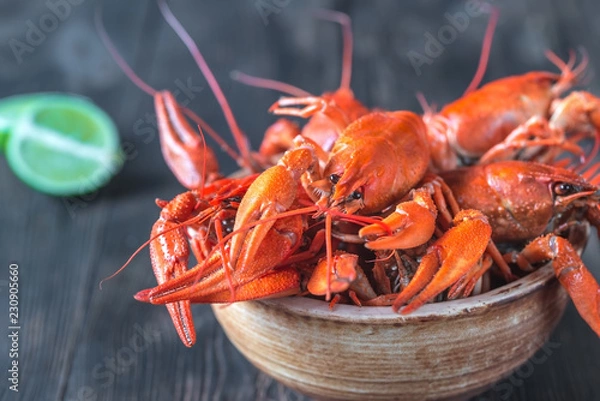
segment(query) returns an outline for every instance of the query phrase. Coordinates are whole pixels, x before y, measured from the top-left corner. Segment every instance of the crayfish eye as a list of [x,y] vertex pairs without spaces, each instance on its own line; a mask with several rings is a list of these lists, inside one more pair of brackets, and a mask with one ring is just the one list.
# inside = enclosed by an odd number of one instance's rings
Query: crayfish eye
[[221,224],[222,230],[227,234],[229,234],[234,231],[233,230],[235,222],[235,218],[230,218],[232,219],[225,219],[220,222]]
[[559,182],[554,185],[553,190],[556,196],[564,196],[576,193],[577,192],[577,188],[573,185],[569,183],[563,182]]
[[336,174],[331,174],[329,177],[329,178],[332,183],[333,184],[337,184],[340,178],[340,176]]
[[356,191],[352,192],[351,197],[356,200],[358,200],[362,198],[362,193],[358,190],[354,190]]

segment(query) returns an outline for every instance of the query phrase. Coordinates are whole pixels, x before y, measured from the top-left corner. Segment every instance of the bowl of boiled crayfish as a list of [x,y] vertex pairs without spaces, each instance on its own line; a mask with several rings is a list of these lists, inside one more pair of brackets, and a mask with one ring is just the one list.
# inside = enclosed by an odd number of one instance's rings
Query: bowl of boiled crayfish
[[[583,316],[599,335],[599,286],[578,257],[589,235],[589,224],[579,221],[573,224],[563,221],[567,231],[541,236],[525,245],[498,243],[498,251],[509,260],[507,274],[492,259],[496,251],[487,248],[475,264],[448,284],[444,263],[435,267],[433,276],[422,270],[432,252],[446,255],[445,260],[451,259],[449,247],[460,249],[460,260],[466,260],[467,241],[478,242],[473,227],[469,227],[468,238],[461,238],[459,245],[444,242],[448,237],[443,234],[424,249],[413,248],[408,252],[395,251],[384,256],[381,252],[360,252],[355,246],[335,241],[338,250],[332,257],[333,268],[328,267],[327,256],[318,260],[314,269],[304,269],[300,277],[300,287],[305,295],[213,306],[213,311],[228,337],[240,352],[257,367],[284,384],[317,399],[332,400],[451,400],[466,399],[483,391],[524,363],[543,345],[561,318],[570,296]],[[336,293],[329,302],[326,293],[328,286]],[[414,285],[424,276],[425,283],[414,291]],[[276,288],[282,281],[277,281],[263,288]],[[468,171],[460,169],[460,177],[468,177]],[[328,284],[324,276],[331,271]],[[453,262],[453,270],[461,263]],[[280,274],[289,274],[285,267]],[[275,276],[264,276],[266,281]],[[346,231],[342,238],[349,239]]]
[[485,294],[461,300],[428,304],[408,315],[399,315],[387,307],[361,307],[350,305],[337,305],[332,311],[324,301],[305,298],[290,298],[238,303],[226,307],[215,305],[213,309],[217,319],[236,348],[257,367],[287,386],[318,399],[345,400],[419,400],[466,399],[483,391],[524,363],[542,346],[562,315],[569,297],[555,279],[552,269],[549,265],[524,278]]
[[[592,227],[600,226],[597,166],[592,164],[599,144],[600,101],[590,93],[580,91],[559,97],[582,79],[588,59],[563,61],[548,54],[561,73],[537,72],[497,80],[470,92],[435,113],[431,110],[422,115],[409,111],[371,111],[360,103],[349,88],[349,66],[346,62],[340,89],[316,97],[269,80],[269,85],[294,96],[280,98],[269,110],[272,114],[308,119],[302,127],[283,117],[267,129],[260,151],[251,152],[213,76],[206,77],[223,106],[239,151],[216,139],[245,169],[236,177],[222,178],[215,155],[188,122],[189,117],[210,134],[214,132],[190,110],[180,106],[168,91],[150,91],[154,97],[164,157],[177,179],[189,189],[169,201],[156,201],[162,210],[153,227],[149,244],[153,269],[159,285],[139,292],[137,300],[166,306],[183,343],[191,347],[196,341],[190,303],[209,303],[232,343],[257,367],[292,388],[321,399],[356,400],[423,400],[464,398],[480,392],[525,362],[543,343],[558,322],[570,297],[588,325],[600,336],[600,288],[579,257]],[[185,36],[164,1],[160,9],[179,34]],[[348,19],[334,12],[321,12],[320,17],[348,25]],[[487,107],[480,99],[503,99],[503,107]],[[198,264],[188,269],[189,254],[193,254]],[[246,82],[261,86],[261,80],[245,77]]]

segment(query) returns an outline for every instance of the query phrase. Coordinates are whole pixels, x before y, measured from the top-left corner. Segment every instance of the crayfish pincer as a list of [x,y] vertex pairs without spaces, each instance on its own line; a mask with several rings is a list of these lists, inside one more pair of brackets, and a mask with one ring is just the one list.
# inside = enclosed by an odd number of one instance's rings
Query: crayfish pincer
[[588,175],[593,174],[595,167],[580,175],[568,169],[530,162],[508,161],[463,168],[441,174],[452,191],[461,208],[471,208],[479,210],[487,216],[492,227],[492,240],[514,249],[505,254],[504,259],[526,271],[530,271],[534,266],[547,262],[551,263],[557,277],[572,299],[579,313],[594,331],[600,336],[600,286],[585,266],[576,250],[566,237],[572,227],[589,223],[598,230],[600,226],[600,198],[597,185],[600,179],[596,177],[588,179]]

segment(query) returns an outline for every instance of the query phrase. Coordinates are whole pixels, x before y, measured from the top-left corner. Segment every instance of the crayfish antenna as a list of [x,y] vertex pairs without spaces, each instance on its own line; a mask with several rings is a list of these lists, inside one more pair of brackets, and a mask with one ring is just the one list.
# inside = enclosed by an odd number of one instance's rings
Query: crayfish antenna
[[[343,43],[342,70],[340,88],[350,89],[352,69],[353,35],[352,37],[351,22],[349,16],[343,13],[331,10],[321,9],[312,13],[317,18],[339,23],[342,27]],[[279,91],[293,97],[312,97],[313,94],[294,86],[280,81],[252,76],[236,70],[230,73],[231,79],[249,86]]]
[[342,28],[343,42],[342,69],[340,88],[346,89],[350,89],[351,78],[352,74],[353,39],[353,37],[350,17],[344,13],[332,10],[324,9],[318,9],[313,12],[313,15],[317,18],[334,22],[340,24]]
[[107,277],[103,279],[99,282],[99,289],[102,290],[102,287],[104,283],[105,282],[112,279],[122,272],[133,260],[146,246],[150,244],[150,243],[154,238],[150,238],[150,239],[143,243],[128,259],[119,269]]
[[332,243],[332,218],[335,217],[340,220],[351,222],[360,225],[377,225],[391,236],[393,230],[386,223],[379,219],[366,216],[354,215],[347,214],[336,211],[335,209],[326,208],[324,209],[319,209],[318,213],[325,213],[325,236],[326,256],[327,268],[325,300],[330,302],[332,293],[332,284],[331,280],[334,270],[334,251]]
[[199,197],[204,199],[204,193],[207,176],[207,165],[208,149],[206,144],[206,140],[202,129],[199,123],[197,126],[200,137],[202,141],[203,154],[202,161],[202,165],[200,177],[201,177],[201,183],[199,187]]
[[490,13],[490,17],[484,37],[479,63],[475,74],[471,82],[463,94],[463,97],[475,90],[481,82],[486,71],[490,53],[491,45],[496,27],[499,17],[499,11],[497,7],[489,6],[491,8]]
[[242,72],[235,70],[230,73],[230,78],[233,80],[252,87],[275,90],[294,97],[307,97],[314,96],[308,92],[289,84],[280,81],[252,76]]
[[332,222],[331,215],[327,213],[326,218],[326,225],[325,223],[326,231],[325,237],[326,249],[327,267],[328,273],[326,277],[326,296],[325,300],[330,302],[331,298],[331,273],[333,270],[333,261],[332,238],[331,232],[332,230]]
[[247,167],[254,171],[260,170],[255,164],[250,153],[248,138],[244,135],[237,122],[234,116],[230,106],[221,88],[199,49],[189,34],[180,22],[171,11],[165,0],[158,0],[158,5],[161,12],[166,21],[172,28],[188,49],[197,65],[201,71],[220,105],[228,125],[241,154],[241,158],[236,161],[243,167]]
[[433,116],[435,113],[436,106],[433,104],[430,105],[427,100],[425,96],[421,91],[415,93],[415,96],[421,107],[423,111],[424,115],[424,116],[429,117]]
[[140,89],[151,96],[154,96],[157,92],[157,90],[153,88],[140,78],[119,53],[107,33],[102,21],[102,10],[100,4],[97,3],[94,14],[94,21],[97,32],[101,40],[113,59],[128,78]]
[[[199,215],[194,217],[173,226],[157,234],[152,236],[140,246],[134,252],[122,266],[116,271],[107,277],[101,280],[99,284],[99,289],[102,290],[102,285],[107,281],[112,279],[122,272],[133,260],[140,252],[154,240],[163,235],[167,233],[180,228],[191,224],[200,223],[208,217],[203,214]],[[164,202],[157,199],[157,204],[160,202]]]
[[[113,59],[129,80],[141,90],[151,96],[156,96],[158,91],[141,79],[119,53],[107,33],[102,21],[102,13],[101,6],[97,5],[95,11],[94,20],[97,32],[101,40]],[[211,126],[191,110],[178,104],[176,105],[191,119],[203,128],[209,135],[220,147],[224,151],[234,160],[239,160],[240,156],[233,150]]]

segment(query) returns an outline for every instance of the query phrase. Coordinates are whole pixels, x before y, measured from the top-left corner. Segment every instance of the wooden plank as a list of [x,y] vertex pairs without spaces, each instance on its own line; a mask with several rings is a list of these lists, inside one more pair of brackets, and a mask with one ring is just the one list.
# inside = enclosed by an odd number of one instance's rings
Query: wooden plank
[[[90,300],[89,294],[97,285],[96,262],[101,259],[102,241],[109,236],[105,230],[109,209],[104,199],[104,191],[77,198],[54,198],[34,192],[16,179],[2,159],[0,186],[3,231],[0,254],[20,265],[20,311],[22,326],[20,334],[20,372],[21,384],[18,399],[64,399],[76,349]],[[95,96],[95,83],[84,80],[87,72],[85,62],[94,59],[95,52],[78,51],[93,39],[92,50],[104,53],[89,23],[93,7],[71,7],[68,14],[55,30],[46,33],[44,40],[34,47],[32,52],[23,54],[22,64],[11,58],[13,54],[3,55],[10,63],[5,66],[21,70],[20,80],[3,81],[3,94],[37,91],[60,91],[69,90],[91,96],[109,112],[114,111]],[[15,31],[3,38],[26,41],[28,37],[27,24],[30,21],[39,28],[38,22],[54,11],[41,1],[36,7],[28,7],[24,4],[13,10]],[[15,394],[2,385],[0,399],[15,399]],[[57,60],[59,56],[69,57],[72,65],[60,64],[65,60]],[[80,41],[72,42],[71,33]]]
[[[134,399],[149,400],[307,400],[257,371],[230,345],[207,306],[194,307],[199,344],[190,351],[180,344],[164,308],[134,302],[132,294],[153,284],[147,252],[143,252],[120,276],[106,283],[100,292],[96,284],[119,267],[146,238],[158,211],[153,202],[155,197],[169,198],[182,190],[162,162],[152,115],[152,100],[130,84],[116,69],[89,27],[93,6],[85,3],[73,8],[71,15],[18,65],[9,47],[0,48],[2,94],[41,90],[70,90],[90,96],[116,119],[123,139],[135,147],[122,172],[95,196],[77,201],[54,199],[35,193],[16,180],[0,160],[0,217],[4,229],[0,232],[0,256],[19,262],[22,288],[21,389],[19,396],[0,386],[0,400],[29,399],[90,400]],[[375,107],[420,110],[413,94],[421,90],[431,102],[443,104],[461,95],[473,74],[487,17],[471,18],[463,31],[417,74],[406,55],[412,50],[425,54],[425,33],[436,35],[449,23],[446,13],[455,14],[466,11],[466,2],[403,4],[391,1],[361,2],[313,2],[255,0],[226,6],[220,1],[179,1],[170,5],[199,45],[230,100],[236,116],[256,149],[266,126],[275,120],[264,111],[278,96],[275,92],[245,87],[228,80],[232,69],[288,82],[317,94],[338,87],[341,43],[337,26],[312,19],[309,10],[316,7],[334,7],[350,13],[356,34],[353,87],[358,98]],[[485,81],[534,69],[554,69],[543,56],[547,48],[566,58],[568,49],[583,46],[592,52],[597,43],[600,6],[591,2],[510,1],[501,4],[502,13]],[[106,26],[123,54],[153,86],[179,91],[178,100],[186,102],[228,139],[229,133],[219,108],[185,48],[165,24],[153,4],[132,9],[116,1],[104,4]],[[600,398],[599,340],[585,325],[571,306],[552,337],[531,362],[475,400],[592,400]],[[0,20],[0,43],[14,37],[24,41],[28,18],[37,23],[49,8],[42,2],[32,5],[19,4],[10,14],[10,24]],[[600,277],[596,237],[584,258],[596,276]],[[220,154],[224,171],[233,172],[236,165]],[[590,65],[597,68],[600,60],[597,53],[590,53]],[[597,79],[588,85],[591,92],[600,94]],[[278,8],[259,8],[265,4]]]

